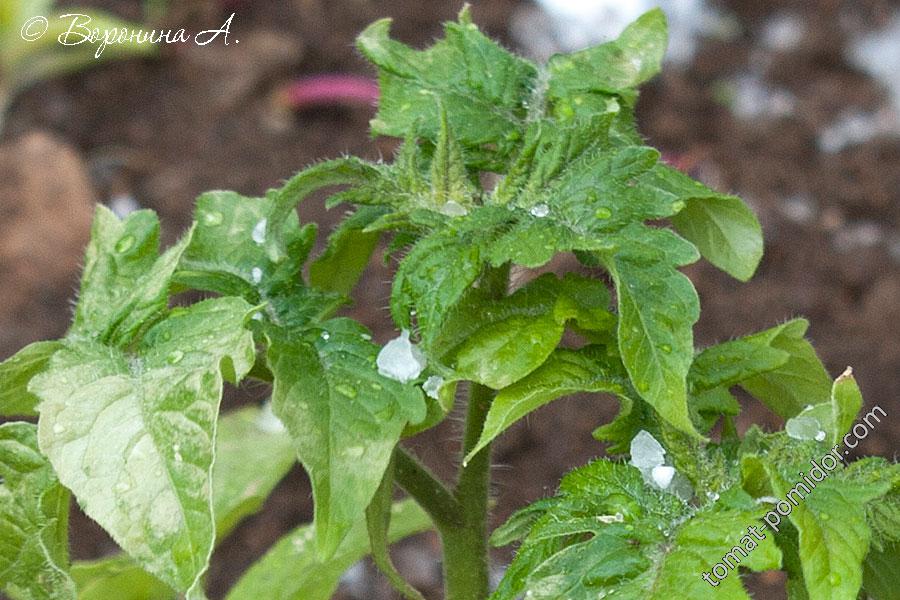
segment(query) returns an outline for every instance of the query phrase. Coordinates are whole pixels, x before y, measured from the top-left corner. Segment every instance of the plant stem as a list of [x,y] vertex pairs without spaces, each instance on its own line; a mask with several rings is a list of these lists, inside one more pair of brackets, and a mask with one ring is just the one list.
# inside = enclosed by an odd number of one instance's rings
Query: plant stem
[[460,503],[441,481],[403,447],[399,446],[395,450],[394,456],[395,462],[395,481],[402,488],[429,514],[439,530],[461,526],[463,522],[463,510]]
[[[457,485],[454,494],[462,509],[463,526],[439,528],[443,544],[444,560],[445,600],[484,600],[489,593],[488,521],[489,513],[490,471],[490,444],[472,457],[468,463],[460,469]],[[480,437],[495,391],[473,382],[470,388],[461,455],[461,460],[474,448]],[[509,270],[509,264],[496,268],[489,268],[482,278],[481,285],[493,298],[501,298],[507,293]]]
[[[462,507],[463,526],[440,528],[444,553],[445,600],[483,600],[489,595],[488,550],[488,508],[490,477],[490,448],[489,445],[476,454],[461,471],[455,494]],[[494,392],[482,385],[472,384],[467,413],[463,447],[463,456],[471,450],[478,441]]]

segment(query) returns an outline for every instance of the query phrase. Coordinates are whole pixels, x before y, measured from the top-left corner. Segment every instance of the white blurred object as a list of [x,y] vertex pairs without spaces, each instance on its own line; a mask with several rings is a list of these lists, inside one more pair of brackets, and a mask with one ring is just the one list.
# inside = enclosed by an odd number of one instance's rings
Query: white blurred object
[[796,102],[795,96],[786,90],[775,88],[766,83],[758,73],[748,73],[733,80],[734,98],[731,108],[734,115],[741,119],[752,120],[767,116],[778,117],[790,116],[795,112]]
[[865,71],[884,85],[891,94],[894,110],[900,114],[900,11],[897,11],[889,25],[883,29],[863,34],[858,36],[850,42],[846,51],[847,59],[856,66]]
[[796,48],[800,43],[806,32],[804,21],[799,15],[791,13],[780,13],[767,20],[762,31],[762,42],[768,49],[776,51],[787,51]]
[[856,110],[844,112],[832,123],[819,131],[817,142],[820,150],[827,153],[837,153],[848,147],[864,143],[878,136],[891,134],[900,135],[900,121],[897,116],[897,112],[890,108],[884,108],[874,113],[867,113]]
[[615,39],[627,25],[652,8],[660,6],[668,16],[670,40],[666,60],[683,65],[693,57],[698,37],[729,37],[737,32],[736,21],[700,0],[536,0],[542,11],[536,11],[531,7],[526,7],[514,15],[511,27],[513,36],[536,59],[545,60],[555,52],[570,52]]
[[405,383],[417,378],[427,365],[427,359],[418,347],[410,341],[410,332],[404,329],[398,337],[391,340],[382,348],[377,357],[376,364],[379,373],[386,377]]
[[118,194],[109,199],[109,206],[112,211],[119,219],[123,219],[130,214],[141,209],[141,207],[137,200],[130,194]]

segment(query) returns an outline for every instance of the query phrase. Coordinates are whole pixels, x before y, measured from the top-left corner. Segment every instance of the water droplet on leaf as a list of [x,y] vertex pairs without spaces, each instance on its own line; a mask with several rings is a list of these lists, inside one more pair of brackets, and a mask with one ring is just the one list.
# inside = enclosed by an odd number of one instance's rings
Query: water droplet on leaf
[[263,274],[261,267],[253,267],[251,271],[251,278],[253,283],[257,284],[261,282]]
[[364,448],[360,446],[350,446],[345,449],[345,453],[348,457],[353,458],[360,458],[364,453]]
[[209,226],[218,226],[223,222],[224,218],[222,213],[217,211],[211,211],[205,213],[203,219],[205,224]]
[[686,204],[683,200],[677,200],[672,203],[672,211],[676,213],[681,211],[685,208]]
[[135,243],[135,237],[132,235],[128,235],[123,237],[116,243],[115,247],[115,251],[119,253],[125,253],[133,247]]
[[427,360],[419,348],[409,341],[409,330],[403,330],[400,336],[390,341],[382,348],[377,357],[376,364],[379,374],[402,383],[406,383],[418,377],[427,365]]
[[335,390],[347,397],[352,398],[356,397],[358,391],[353,387],[346,384],[335,384]]
[[444,385],[444,380],[441,376],[432,375],[426,379],[422,386],[423,389],[427,396],[434,399],[439,399],[439,389]]
[[267,227],[267,220],[268,219],[264,218],[257,222],[252,231],[251,236],[254,242],[261,245],[265,242]]
[[468,214],[468,209],[457,202],[451,200],[444,203],[438,210],[442,214],[452,217],[460,217]]
[[604,207],[599,207],[595,212],[595,217],[599,219],[609,219],[612,215],[611,209]]
[[535,217],[539,218],[543,218],[549,215],[550,210],[548,205],[542,203],[534,206],[530,209],[530,214]]
[[166,360],[170,365],[174,365],[178,363],[182,360],[184,356],[183,352],[179,350],[175,350],[169,354],[166,358]]

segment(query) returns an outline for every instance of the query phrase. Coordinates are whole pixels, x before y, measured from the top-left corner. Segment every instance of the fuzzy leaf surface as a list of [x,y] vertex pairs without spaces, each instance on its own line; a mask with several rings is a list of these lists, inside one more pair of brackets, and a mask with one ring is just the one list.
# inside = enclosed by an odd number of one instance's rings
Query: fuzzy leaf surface
[[40,446],[65,486],[72,490],[86,514],[96,520],[142,566],[182,592],[194,588],[206,568],[214,541],[211,480],[216,422],[224,378],[237,383],[256,360],[252,336],[244,326],[252,310],[248,303],[234,297],[202,301],[188,308],[177,308],[146,332],[133,353],[91,340],[70,339],[52,358],[46,371],[33,379],[29,389],[41,399],[38,435]]
[[[745,493],[735,490],[723,495],[721,501],[692,512],[674,496],[653,490],[645,484],[639,471],[633,467],[600,460],[575,470],[563,479],[559,494],[533,526],[492,599],[511,600],[524,592],[528,598],[586,600],[600,596],[627,599],[670,599],[674,589],[683,597],[749,599],[738,577],[729,577],[714,589],[699,576],[729,552],[763,512]],[[760,541],[740,565],[755,571],[780,567],[781,556],[771,537]]]
[[365,56],[379,68],[380,97],[378,114],[371,124],[373,134],[404,137],[411,133],[432,140],[437,140],[439,128],[439,103],[446,110],[450,127],[464,146],[474,146],[501,141],[517,131],[526,114],[525,102],[538,71],[534,65],[513,55],[482,34],[470,20],[468,10],[463,10],[459,22],[445,24],[445,38],[427,50],[417,51],[390,39],[390,20],[381,20],[372,24],[358,37],[357,46]]
[[322,329],[302,341],[273,338],[268,355],[269,366],[275,377],[272,402],[274,411],[288,429],[300,460],[310,475],[315,503],[316,542],[323,557],[332,555],[355,523],[363,517],[366,508],[378,488],[395,446],[407,424],[420,422],[426,415],[426,405],[420,388],[388,379],[377,372],[374,362],[379,348],[370,342],[365,328],[347,319],[335,319],[322,324]]
[[27,600],[73,600],[77,597],[75,585],[68,573],[68,531],[69,493],[59,483],[48,461],[38,450],[36,427],[31,423],[9,422],[0,425],[0,526],[0,588],[12,598]]
[[41,341],[30,344],[0,364],[0,415],[7,416],[37,416],[36,406],[39,400],[26,389],[32,377],[44,369],[53,353],[61,347],[60,343],[56,341]]
[[157,216],[150,210],[136,211],[121,221],[108,209],[101,205],[97,207],[92,227],[91,240],[86,251],[84,270],[73,323],[69,336],[94,339],[117,346],[131,343],[141,330],[164,314],[167,306],[170,279],[191,237],[190,233],[159,257],[159,222]]
[[526,377],[499,391],[491,405],[479,441],[465,459],[469,459],[514,423],[531,412],[561,397],[580,392],[606,392],[624,396],[631,389],[624,369],[606,356],[603,348],[589,347],[578,350],[556,349],[542,365]]

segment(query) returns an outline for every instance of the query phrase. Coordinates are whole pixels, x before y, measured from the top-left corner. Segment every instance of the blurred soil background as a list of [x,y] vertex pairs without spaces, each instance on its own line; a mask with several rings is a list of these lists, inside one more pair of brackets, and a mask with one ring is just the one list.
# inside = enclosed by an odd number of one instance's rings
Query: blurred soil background
[[[639,105],[639,124],[649,143],[661,148],[670,162],[719,189],[742,195],[758,213],[766,235],[766,255],[754,280],[742,285],[704,263],[687,269],[699,290],[703,312],[695,331],[700,346],[767,327],[800,314],[811,320],[810,335],[833,375],[852,364],[869,406],[879,404],[889,415],[860,447],[863,453],[894,456],[900,425],[900,115],[900,3],[883,0],[725,0],[694,4],[695,14],[673,11],[673,55],[664,73],[644,89]],[[349,152],[372,159],[391,156],[395,141],[370,139],[366,127],[375,110],[364,103],[335,102],[295,110],[285,100],[284,87],[300,77],[321,74],[374,74],[352,46],[356,34],[377,17],[394,17],[393,34],[420,48],[441,35],[440,22],[454,18],[461,3],[418,0],[295,0],[289,1],[187,0],[172,3],[157,27],[197,31],[217,27],[234,11],[232,34],[241,44],[168,45],[157,58],[117,62],[39,83],[18,96],[8,113],[0,150],[0,358],[31,342],[65,333],[94,203],[103,202],[120,212],[147,206],[161,215],[166,243],[171,243],[190,223],[194,197],[211,188],[258,195],[311,162]],[[553,492],[562,473],[604,452],[590,431],[616,414],[616,402],[600,396],[559,401],[512,429],[495,447],[496,525],[526,503]],[[549,14],[530,2],[489,0],[473,2],[474,21],[510,48],[537,58],[613,27],[617,11],[595,14],[593,22],[561,2],[544,2]],[[245,522],[216,552],[208,579],[212,598],[220,598],[241,573],[283,533],[313,516],[307,478],[299,467],[278,488],[261,513]],[[358,289],[349,313],[371,327],[381,343],[394,335],[386,310],[390,272],[378,257]],[[431,598],[440,598],[439,543],[431,534],[398,545],[395,558],[403,571]],[[410,443],[442,475],[450,477],[458,441],[459,422],[453,419]],[[395,597],[365,561],[347,572],[337,598],[366,600]],[[115,551],[115,546],[90,520],[73,516],[72,548],[75,558],[93,558]],[[319,221],[322,238],[343,213],[323,210],[321,194],[301,206],[301,219]],[[144,10],[137,0],[79,1],[140,22]],[[784,598],[777,575],[755,575],[751,584],[761,598]],[[749,401],[740,423],[778,427],[779,420]],[[265,398],[264,386],[229,391],[226,406]],[[498,577],[511,554],[505,548],[495,555]]]

